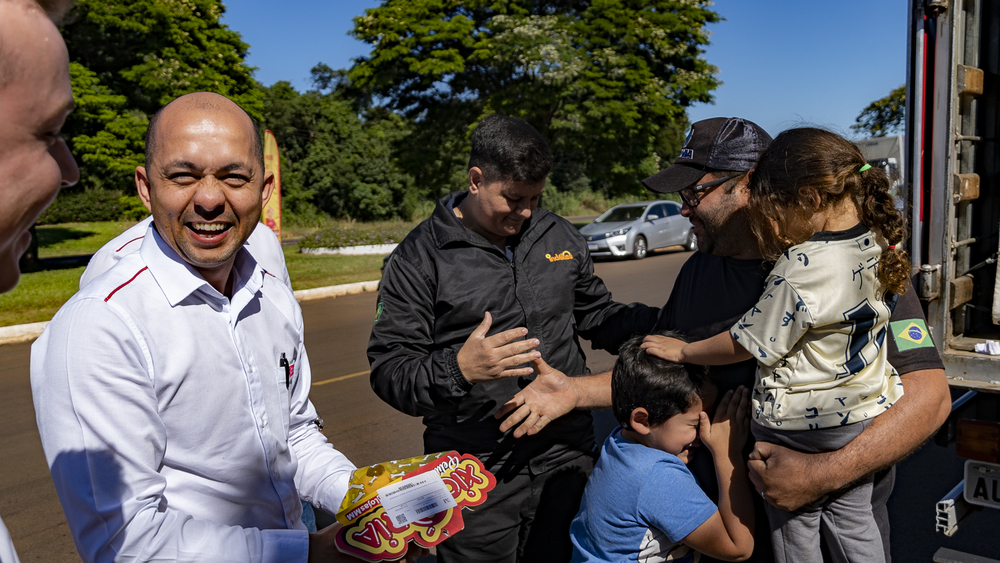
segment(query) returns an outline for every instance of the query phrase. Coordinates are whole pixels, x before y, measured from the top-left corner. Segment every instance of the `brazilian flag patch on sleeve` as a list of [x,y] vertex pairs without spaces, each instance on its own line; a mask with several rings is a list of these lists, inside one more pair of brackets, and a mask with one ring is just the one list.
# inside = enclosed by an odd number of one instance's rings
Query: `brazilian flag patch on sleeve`
[[916,318],[892,322],[890,324],[890,329],[897,347],[900,352],[917,348],[933,347],[934,345],[926,325],[923,319]]

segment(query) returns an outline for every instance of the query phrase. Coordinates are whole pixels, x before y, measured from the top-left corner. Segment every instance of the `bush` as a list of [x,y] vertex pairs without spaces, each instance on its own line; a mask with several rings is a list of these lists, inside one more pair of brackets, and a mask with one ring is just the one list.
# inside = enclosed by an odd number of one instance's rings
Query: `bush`
[[[73,222],[86,222],[115,221],[122,217],[123,209],[122,204],[119,200],[123,197],[119,191],[100,189],[72,192],[61,192],[53,203],[38,219],[37,224],[53,224]],[[144,213],[142,217],[148,215],[143,206]]]
[[284,199],[282,202],[282,223],[283,227],[315,228],[322,228],[329,222],[330,218],[316,206],[307,202],[299,202],[299,205],[291,206],[293,205],[286,206]]
[[435,199],[417,201],[413,206],[413,210],[410,219],[414,222],[420,222],[430,217],[435,209],[437,204]]
[[548,184],[543,192],[541,197],[540,206],[560,216],[568,216],[577,215],[581,209],[582,205],[579,194],[571,191],[560,191],[555,186]]
[[141,199],[137,196],[122,196],[118,198],[118,202],[122,210],[121,212],[120,219],[134,221],[139,221],[150,215],[150,211],[146,208]]
[[599,214],[619,204],[659,199],[680,201],[678,194],[658,194],[651,191],[641,195],[626,194],[614,197],[608,197],[602,192],[589,189],[584,189],[572,191],[561,191],[550,183],[543,192],[541,199],[541,206],[546,209],[563,217]]
[[400,242],[412,229],[413,224],[363,225],[345,227],[337,226],[303,237],[299,243],[299,248],[338,248],[354,246],[392,244]]

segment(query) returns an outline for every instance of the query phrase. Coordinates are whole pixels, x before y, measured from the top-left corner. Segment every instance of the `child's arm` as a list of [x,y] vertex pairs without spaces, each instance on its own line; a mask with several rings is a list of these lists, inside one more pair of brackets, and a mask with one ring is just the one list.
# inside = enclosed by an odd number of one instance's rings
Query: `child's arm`
[[728,331],[698,342],[686,343],[678,339],[656,335],[646,336],[641,346],[647,353],[665,360],[677,363],[688,363],[702,365],[726,365],[750,359],[753,355],[736,341]]
[[685,545],[714,558],[731,561],[741,561],[751,557],[754,545],[754,513],[750,487],[742,454],[749,423],[748,411],[749,391],[742,386],[735,391],[729,391],[720,402],[715,421],[709,424],[706,412],[701,414],[699,437],[714,457],[719,488],[719,503],[717,512],[682,540]]

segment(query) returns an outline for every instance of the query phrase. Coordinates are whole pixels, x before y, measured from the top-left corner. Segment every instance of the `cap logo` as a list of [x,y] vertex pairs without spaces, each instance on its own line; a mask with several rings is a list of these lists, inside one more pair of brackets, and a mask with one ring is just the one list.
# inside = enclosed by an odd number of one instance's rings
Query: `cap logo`
[[694,132],[694,127],[693,125],[690,129],[682,147],[687,147],[691,140],[693,136]]
[[694,157],[693,149],[684,148],[681,152],[679,158],[688,159],[693,159]]

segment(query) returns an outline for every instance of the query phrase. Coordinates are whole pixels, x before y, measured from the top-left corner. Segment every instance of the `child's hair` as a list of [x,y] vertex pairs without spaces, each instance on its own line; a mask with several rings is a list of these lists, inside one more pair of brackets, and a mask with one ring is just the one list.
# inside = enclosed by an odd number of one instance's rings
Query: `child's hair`
[[849,197],[857,209],[862,223],[868,228],[882,235],[889,246],[882,254],[877,272],[878,278],[888,290],[896,294],[903,294],[909,286],[909,266],[906,252],[894,248],[905,237],[905,220],[895,207],[888,179],[883,171],[876,167],[861,171],[866,162],[859,148],[839,135],[823,129],[805,127],[786,130],[777,136],[761,156],[749,183],[751,228],[758,239],[765,259],[775,260],[789,247],[806,241],[813,234],[807,225],[815,210],[812,189],[820,196],[820,210],[834,205]]
[[[641,347],[644,335],[636,335],[621,346],[618,358],[613,369],[611,388],[612,394],[612,408],[616,418],[623,428],[630,428],[630,418],[633,410],[641,407],[649,411],[648,420],[651,425],[662,423],[672,416],[682,413],[689,409],[700,396],[700,388],[706,378],[706,367],[674,363],[647,354]],[[660,334],[688,341],[678,333],[669,331]]]

